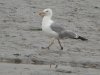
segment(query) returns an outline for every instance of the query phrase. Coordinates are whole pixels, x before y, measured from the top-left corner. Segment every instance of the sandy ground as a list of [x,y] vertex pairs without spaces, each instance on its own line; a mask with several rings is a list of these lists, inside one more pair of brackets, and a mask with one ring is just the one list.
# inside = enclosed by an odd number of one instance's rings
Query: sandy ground
[[[0,75],[51,75],[59,75],[60,72],[63,75],[69,75],[69,71],[70,73],[71,71],[70,75],[96,75],[100,74],[99,70],[100,68],[100,1],[98,0],[0,0],[0,63],[1,61],[0,65]],[[62,26],[65,26],[67,30],[71,30],[89,39],[89,41],[85,42],[84,42],[80,40],[74,40],[70,39],[62,40],[62,45],[64,46],[64,50],[60,51],[59,45],[58,45],[56,40],[55,43],[50,49],[50,50],[45,49],[41,49],[42,46],[47,46],[50,39],[49,37],[44,36],[43,32],[37,29],[41,28],[41,24],[42,18],[36,13],[44,9],[45,8],[52,8],[54,13],[53,18],[56,22]],[[55,65],[59,65],[57,69],[53,68],[51,71],[49,67],[48,67],[50,64]],[[69,70],[69,66],[71,67],[70,71]],[[6,64],[8,63],[14,63],[12,64]],[[23,72],[21,74],[20,70],[21,71]]]
[[50,69],[48,65],[36,65],[22,64],[13,64],[1,63],[0,66],[0,75],[99,75],[100,74],[99,70],[100,71],[99,69],[93,69],[89,68],[87,69],[78,67],[74,67],[66,66],[67,67],[63,66],[59,66],[59,68],[55,69],[54,66],[51,68]]

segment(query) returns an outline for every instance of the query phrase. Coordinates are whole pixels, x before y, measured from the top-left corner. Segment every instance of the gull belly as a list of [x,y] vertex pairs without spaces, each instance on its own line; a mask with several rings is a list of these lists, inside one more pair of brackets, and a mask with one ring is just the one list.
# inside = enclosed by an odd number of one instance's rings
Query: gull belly
[[57,33],[51,29],[50,25],[52,25],[53,21],[49,20],[47,22],[47,18],[46,21],[43,21],[42,26],[42,30],[45,34],[46,35],[50,37],[56,37],[54,38],[58,37],[58,33]]

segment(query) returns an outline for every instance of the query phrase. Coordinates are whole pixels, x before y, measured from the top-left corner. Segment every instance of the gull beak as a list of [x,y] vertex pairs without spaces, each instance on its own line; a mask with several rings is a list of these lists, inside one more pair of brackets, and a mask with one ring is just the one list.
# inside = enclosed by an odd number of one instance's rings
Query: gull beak
[[44,17],[46,15],[45,12],[41,12],[38,14],[42,17]]

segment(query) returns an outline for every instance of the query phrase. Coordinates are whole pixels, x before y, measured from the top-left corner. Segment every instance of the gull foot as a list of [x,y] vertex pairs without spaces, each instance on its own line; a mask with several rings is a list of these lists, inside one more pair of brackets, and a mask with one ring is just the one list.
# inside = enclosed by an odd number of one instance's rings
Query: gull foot
[[61,47],[61,50],[63,50],[63,47]]

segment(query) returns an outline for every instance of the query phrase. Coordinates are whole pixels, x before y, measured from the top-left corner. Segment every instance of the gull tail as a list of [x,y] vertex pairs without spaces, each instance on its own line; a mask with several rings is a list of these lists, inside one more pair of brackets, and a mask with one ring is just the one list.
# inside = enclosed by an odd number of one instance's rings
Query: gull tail
[[80,36],[76,39],[81,39],[83,41],[87,41],[88,39],[84,37]]

